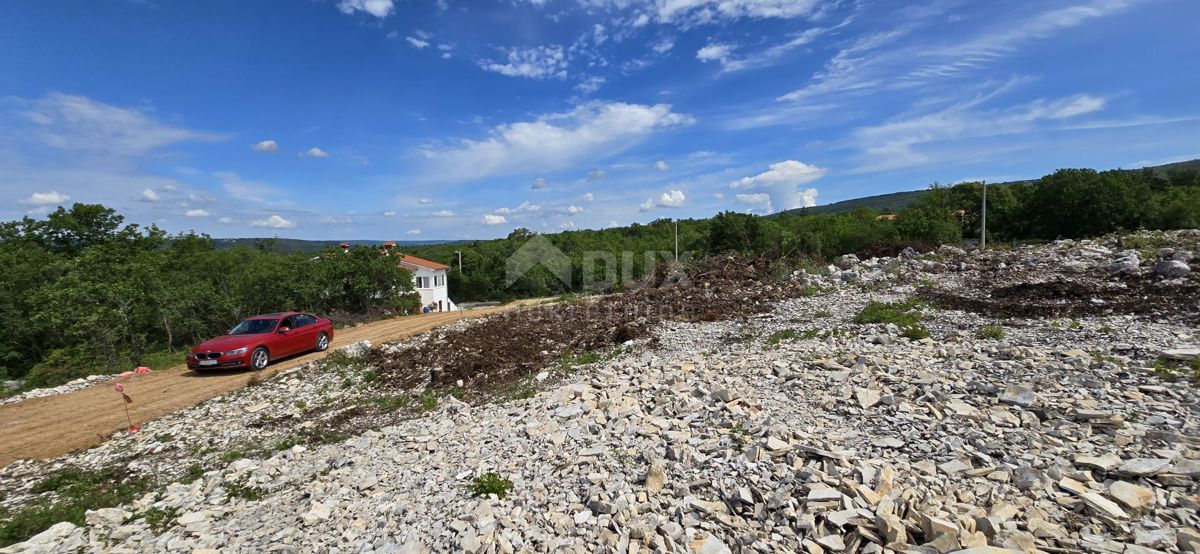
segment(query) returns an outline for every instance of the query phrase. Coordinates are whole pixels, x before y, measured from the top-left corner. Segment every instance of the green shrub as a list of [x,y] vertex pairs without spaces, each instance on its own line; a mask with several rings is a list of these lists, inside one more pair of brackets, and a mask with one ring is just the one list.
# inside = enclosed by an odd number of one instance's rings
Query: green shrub
[[902,302],[888,303],[872,301],[855,316],[853,322],[861,324],[879,323],[883,324],[890,323],[902,328],[911,326],[918,323],[922,318],[916,310],[919,304],[912,300]]
[[151,531],[157,535],[161,534],[175,525],[176,520],[180,514],[178,509],[173,507],[164,508],[152,507],[139,514],[135,514],[134,519],[140,516],[145,520]]
[[259,500],[265,496],[267,491],[258,487],[251,486],[244,482],[227,482],[225,485],[227,499],[231,500],[237,498],[243,499],[249,501],[255,501]]
[[775,346],[784,341],[788,341],[796,339],[798,336],[797,332],[793,329],[786,329],[777,331],[768,336],[766,342],[768,345]]
[[497,498],[504,499],[513,487],[513,483],[506,479],[501,478],[497,473],[489,472],[482,475],[475,477],[467,487],[473,497],[482,497],[493,494],[497,496]]
[[1003,340],[1005,337],[1005,331],[1000,325],[996,325],[986,325],[982,327],[977,331],[976,336],[978,339],[997,340]]

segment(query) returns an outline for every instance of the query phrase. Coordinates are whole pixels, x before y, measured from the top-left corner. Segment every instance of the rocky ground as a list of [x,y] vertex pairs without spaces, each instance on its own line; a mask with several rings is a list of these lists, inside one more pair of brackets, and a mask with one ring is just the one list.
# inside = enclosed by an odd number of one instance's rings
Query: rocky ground
[[[122,505],[88,511],[83,526],[63,522],[4,551],[565,552],[957,552],[1200,552],[1200,406],[1196,292],[1200,233],[1181,231],[976,253],[952,250],[861,261],[847,256],[824,270],[794,273],[770,307],[721,321],[668,317],[596,356],[565,358],[522,373],[497,366],[514,379],[478,390],[453,367],[406,368],[402,388],[381,361],[428,348],[428,338],[383,346],[367,357],[354,352],[289,372],[160,420],[90,450],[49,461],[20,461],[0,470],[1,505],[8,515],[51,503],[69,489],[45,485],[47,478],[75,469],[117,468],[130,480],[153,481]],[[478,331],[482,322],[463,322],[447,333]],[[447,373],[459,379],[435,388]]]

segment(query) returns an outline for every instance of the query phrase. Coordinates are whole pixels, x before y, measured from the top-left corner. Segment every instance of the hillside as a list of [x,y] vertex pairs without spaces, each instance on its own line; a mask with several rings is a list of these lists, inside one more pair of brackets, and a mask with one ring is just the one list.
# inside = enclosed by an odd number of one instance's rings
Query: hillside
[[[778,213],[809,214],[827,214],[847,212],[860,208],[866,208],[879,211],[897,212],[924,194],[925,190],[911,190],[864,197],[846,200],[813,207],[788,210]],[[1124,171],[1141,171],[1145,169],[1150,169],[1161,175],[1173,171],[1200,170],[1200,159],[1135,169],[1129,169]],[[996,183],[989,183],[989,186],[1006,186],[1028,182],[1027,180]]]

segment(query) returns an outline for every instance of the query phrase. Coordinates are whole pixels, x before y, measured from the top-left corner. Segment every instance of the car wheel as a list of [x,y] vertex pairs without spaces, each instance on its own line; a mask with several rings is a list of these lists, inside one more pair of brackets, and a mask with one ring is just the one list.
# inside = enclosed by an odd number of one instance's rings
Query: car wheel
[[324,351],[328,349],[329,345],[329,339],[327,333],[320,333],[317,338],[316,345],[316,351]]
[[258,347],[253,352],[251,356],[251,364],[254,370],[259,370],[265,369],[269,363],[269,353],[264,347]]

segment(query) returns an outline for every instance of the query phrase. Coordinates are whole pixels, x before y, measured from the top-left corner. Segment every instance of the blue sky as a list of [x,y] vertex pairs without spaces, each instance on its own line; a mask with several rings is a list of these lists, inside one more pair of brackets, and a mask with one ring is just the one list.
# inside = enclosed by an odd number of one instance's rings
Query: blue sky
[[273,236],[319,239],[451,239],[499,237],[520,226],[543,232],[622,225],[665,217],[704,217],[726,209],[759,213],[968,179],[1007,180],[1039,176],[1060,167],[1133,167],[1200,157],[1200,40],[1200,4],[1192,0],[947,1],[797,0],[300,0],[288,2],[99,0],[88,2],[4,2],[0,11],[0,220],[44,213],[61,203],[97,202],[116,208],[134,222],[222,237]]

